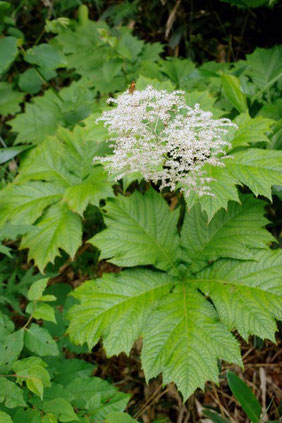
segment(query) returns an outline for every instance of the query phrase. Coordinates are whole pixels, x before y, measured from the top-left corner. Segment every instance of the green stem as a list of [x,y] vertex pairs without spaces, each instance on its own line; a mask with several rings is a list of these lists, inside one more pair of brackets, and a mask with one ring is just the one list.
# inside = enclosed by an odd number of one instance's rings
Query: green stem
[[58,98],[62,103],[63,101],[63,100],[57,90],[50,84],[39,70],[40,69],[34,68],[36,72],[40,77],[49,87],[52,91]]
[[37,44],[38,44],[45,32],[45,28],[43,28],[43,29],[37,38],[34,44],[35,47]]
[[23,327],[22,329],[25,330],[27,330],[27,327],[31,321],[32,321],[33,317],[34,316],[30,315],[27,321]]

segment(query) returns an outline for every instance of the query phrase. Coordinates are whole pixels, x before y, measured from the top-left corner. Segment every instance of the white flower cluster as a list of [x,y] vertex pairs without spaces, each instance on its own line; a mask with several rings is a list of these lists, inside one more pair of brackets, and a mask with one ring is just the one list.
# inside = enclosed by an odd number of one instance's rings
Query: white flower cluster
[[161,184],[160,188],[169,187],[171,191],[179,187],[187,193],[195,190],[199,195],[210,194],[208,184],[211,179],[206,177],[202,167],[206,164],[217,166],[224,166],[222,159],[229,144],[224,138],[230,126],[237,126],[228,119],[224,118],[216,120],[212,119],[212,113],[201,111],[198,104],[192,109],[185,104],[184,92],[178,91],[170,93],[165,90],[158,91],[149,86],[142,91],[125,92],[116,99],[112,98],[108,99],[108,103],[113,103],[117,106],[109,111],[104,112],[98,121],[103,121],[110,134],[114,154],[103,158],[99,157],[93,160],[103,162],[109,172],[115,174],[116,180],[136,172],[142,174],[145,179]]

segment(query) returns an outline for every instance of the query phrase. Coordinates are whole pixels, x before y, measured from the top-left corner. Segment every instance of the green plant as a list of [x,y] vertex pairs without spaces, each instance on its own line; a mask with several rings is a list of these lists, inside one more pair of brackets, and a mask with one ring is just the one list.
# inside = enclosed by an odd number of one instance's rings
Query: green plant
[[[282,47],[257,48],[242,61],[221,63],[206,60],[200,65],[188,58],[160,56],[167,45],[145,42],[134,35],[132,30],[119,24],[139,14],[139,2],[125,2],[107,10],[103,18],[120,26],[113,28],[103,21],[89,19],[88,8],[80,2],[54,2],[53,17],[38,9],[35,1],[24,6],[27,11],[34,7],[39,16],[48,16],[45,25],[40,22],[36,39],[20,30],[19,8],[15,11],[5,2],[0,2],[0,25],[4,35],[0,40],[1,69],[0,106],[4,124],[1,129],[0,182],[0,357],[2,367],[0,381],[0,421],[53,423],[57,421],[107,422],[111,423],[135,421],[124,412],[130,396],[119,391],[107,381],[92,376],[96,367],[88,351],[102,339],[108,356],[130,351],[134,343],[140,336],[143,340],[141,360],[147,381],[161,373],[164,384],[175,381],[185,399],[208,380],[217,382],[221,360],[242,365],[239,342],[234,335],[235,330],[246,342],[251,334],[275,341],[276,319],[281,319],[281,255],[277,248],[277,240],[270,231],[266,211],[275,208],[281,193],[281,133]],[[114,97],[126,89],[133,79],[137,90],[143,91],[150,85],[157,91],[185,90],[183,98],[187,106],[213,113],[213,119],[228,118],[238,127],[229,126],[224,143],[232,145],[220,159],[224,167],[204,165],[212,196],[201,195],[195,190],[184,196],[177,186],[174,192],[162,191],[157,177],[152,185],[142,173],[129,174],[115,182],[96,159],[115,160],[115,150],[108,142],[111,136],[98,118],[114,108],[105,102],[109,95]],[[73,292],[74,299],[66,296],[73,290],[70,285],[51,279],[66,268],[81,275],[79,282],[94,277]],[[98,250],[102,259],[118,274],[105,274],[96,280]],[[221,417],[210,411],[210,420],[223,421]],[[57,11],[67,11],[68,18],[58,18]],[[72,14],[76,6],[80,6],[75,20]],[[177,45],[177,40],[169,40],[170,47]],[[105,9],[103,2],[96,2],[98,8]],[[90,256],[93,265],[91,270],[87,260]],[[159,135],[163,129],[154,123]],[[275,206],[270,206],[274,194]]]
[[[129,395],[119,392],[114,386],[99,378],[91,376],[95,366],[80,359],[75,358],[67,360],[63,353],[63,348],[69,345],[64,337],[64,333],[66,322],[58,307],[61,303],[53,294],[47,293],[53,291],[47,288],[48,278],[42,279],[42,275],[37,275],[36,279],[29,274],[26,278],[14,287],[14,293],[21,294],[27,297],[28,302],[26,306],[24,315],[28,317],[23,327],[16,329],[4,308],[0,315],[1,358],[0,363],[1,375],[0,379],[1,421],[14,422],[22,421],[47,422],[71,422],[75,421],[108,422],[113,421],[114,417],[134,422],[128,415],[122,413],[129,399]],[[12,280],[4,291],[7,302],[17,309],[15,302],[10,296]],[[57,285],[55,291],[64,301],[67,285]]]
[[[274,318],[280,318],[281,305],[280,288],[281,254],[277,251],[271,251],[267,245],[271,240],[270,235],[261,228],[266,222],[263,216],[263,204],[252,197],[241,199],[242,205],[231,203],[227,212],[219,211],[208,224],[206,215],[197,205],[186,213],[180,236],[177,230],[179,209],[171,212],[159,194],[151,190],[143,195],[136,193],[128,198],[120,197],[107,203],[106,229],[90,241],[102,251],[102,258],[108,258],[113,263],[123,267],[135,267],[131,270],[124,270],[116,276],[106,276],[101,280],[88,282],[73,293],[81,302],[70,311],[70,336],[74,343],[87,343],[91,348],[102,336],[108,356],[124,351],[129,353],[133,343],[141,335],[143,339],[142,362],[147,380],[163,372],[163,383],[176,382],[185,399],[198,387],[203,387],[206,379],[217,381],[218,367],[217,360],[222,359],[242,365],[237,340],[228,332],[235,328],[245,340],[251,334],[275,340],[274,334],[276,329]],[[255,221],[256,229],[251,230],[253,240],[244,228],[249,227]],[[137,266],[152,265],[152,271]]]

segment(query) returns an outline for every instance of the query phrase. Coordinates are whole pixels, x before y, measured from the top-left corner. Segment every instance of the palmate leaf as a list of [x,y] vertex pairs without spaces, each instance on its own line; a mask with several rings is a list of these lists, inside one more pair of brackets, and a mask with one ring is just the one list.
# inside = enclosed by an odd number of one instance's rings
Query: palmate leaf
[[181,233],[181,243],[183,247],[183,260],[191,264],[191,270],[197,270],[207,263],[207,261],[215,260],[220,257],[226,257],[244,260],[254,258],[254,248],[267,248],[267,245],[276,240],[268,231],[263,228],[269,221],[263,216],[265,203],[249,195],[240,196],[241,204],[234,202],[229,203],[228,211],[219,210],[208,225],[207,213],[201,211],[200,205],[196,204],[185,217]]
[[282,185],[282,166],[281,168],[282,155],[282,151],[276,151],[248,148],[250,149],[233,152],[232,156],[225,159],[225,167],[216,167],[208,166],[205,168],[208,177],[215,179],[210,184],[211,191],[214,196],[203,196],[199,198],[195,193],[191,194],[186,199],[188,207],[191,208],[195,203],[199,202],[201,206],[202,210],[206,211],[210,220],[217,211],[221,208],[227,209],[227,205],[229,200],[239,201],[238,191],[235,185],[245,185],[252,190],[256,196],[262,195],[272,200],[271,187],[274,185]]
[[132,195],[129,200],[125,197],[119,196],[117,199],[109,200],[106,207],[105,222],[107,226],[106,230],[90,239],[89,242],[96,246],[102,250],[101,258],[110,258],[111,262],[120,266],[130,266],[152,264],[156,267],[163,270],[173,269],[175,266],[173,262],[177,262],[180,253],[176,225],[179,215],[179,211],[170,212],[164,199],[152,189],[144,196],[137,192]]
[[[105,217],[107,229],[99,233],[88,241],[102,250],[101,259],[108,258],[112,263],[122,266],[131,266],[152,264],[159,269],[168,270],[177,275],[177,264],[182,260],[187,263],[193,262],[192,269],[194,270],[204,265],[207,261],[216,259],[220,257],[227,257],[243,259],[251,259],[253,254],[250,248],[266,248],[269,243],[276,240],[263,227],[269,222],[263,215],[263,210],[265,203],[250,196],[241,197],[241,205],[234,202],[230,204],[229,212],[219,211],[209,225],[206,213],[201,211],[199,205],[195,205],[185,217],[181,233],[181,245],[176,227],[179,214],[178,210],[170,211],[164,199],[151,188],[145,195],[136,192],[128,198],[120,196],[107,202]],[[227,242],[232,238],[232,243]]]
[[56,202],[62,197],[63,189],[59,186],[57,186],[50,183],[40,182],[31,182],[22,185],[12,184],[0,192],[0,202],[1,206],[0,213],[0,222],[3,224],[8,220],[13,222],[13,224],[24,224],[28,225],[33,223],[42,213],[47,206]]
[[[175,381],[185,399],[198,387],[202,388],[207,379],[217,382],[218,374],[217,359],[241,364],[239,345],[230,331],[236,329],[245,338],[252,334],[273,339],[276,327],[274,318],[281,318],[282,299],[279,293],[281,286],[282,257],[280,253],[267,249],[266,244],[273,239],[261,227],[268,222],[263,216],[263,202],[247,195],[241,199],[242,205],[233,203],[229,212],[219,212],[208,225],[206,216],[199,219],[192,209],[185,219],[181,239],[177,234],[175,213],[159,200],[160,217],[170,224],[153,227],[150,234],[155,250],[154,254],[144,234],[156,215],[159,194],[151,190],[144,195],[139,194],[108,201],[106,222],[109,227],[99,234],[98,241],[103,257],[116,257],[116,247],[110,250],[112,241],[110,227],[115,237],[119,235],[117,247],[123,252],[121,257],[123,266],[146,264],[161,265],[168,273],[140,268],[125,270],[116,275],[107,275],[98,280],[85,283],[74,292],[74,296],[81,302],[69,311],[70,325],[68,331],[73,342],[82,344],[86,341],[91,349],[102,337],[108,356],[123,352],[129,353],[135,339],[141,336],[143,340],[142,363],[147,380],[162,373],[164,383]],[[249,220],[253,232],[244,234],[238,224],[240,218],[245,229]],[[172,231],[174,242],[170,247],[165,236],[166,231]],[[242,254],[240,261],[230,257],[240,255],[240,249],[252,255],[250,260]],[[208,251],[215,262],[212,266],[203,261],[201,254],[208,260]],[[184,251],[182,264],[176,251],[181,244]],[[165,265],[164,247],[170,261]],[[123,237],[122,230],[126,234],[129,226],[130,238]],[[234,237],[234,249],[228,246]],[[196,228],[202,227],[198,238]],[[151,254],[151,264],[145,253]],[[199,265],[205,269],[196,273]],[[221,243],[225,238],[226,248]],[[171,227],[174,220],[174,232]],[[196,269],[190,265],[196,263]],[[92,241],[95,245],[95,236]]]
[[30,151],[28,155],[24,158],[20,164],[20,171],[17,177],[17,182],[22,183],[34,180],[43,180],[52,183],[57,186],[61,186],[65,188],[75,183],[80,182],[80,179],[76,177],[68,171],[65,161],[63,157],[64,146],[57,136],[49,137],[39,146]]
[[19,114],[12,120],[8,124],[12,126],[12,131],[18,133],[15,143],[29,143],[38,144],[42,143],[47,136],[55,134],[59,125],[70,127],[89,116],[92,111],[93,101],[93,92],[84,85],[84,81],[75,81],[68,87],[61,89],[58,97],[51,89],[45,91],[43,96],[34,97],[31,103],[26,103],[24,113]]
[[34,149],[25,157],[20,166],[20,172],[17,178],[17,182],[23,182],[31,180],[42,180],[59,184],[66,188],[71,186],[80,184],[91,175],[92,170],[97,168],[93,164],[93,160],[100,143],[104,142],[105,135],[103,131],[98,132],[96,123],[94,118],[94,125],[91,120],[85,120],[85,127],[76,126],[73,131],[60,127],[54,137],[48,137],[41,145]]
[[24,236],[20,245],[20,249],[29,248],[28,258],[29,260],[33,259],[42,273],[47,263],[54,262],[55,257],[59,255],[59,248],[61,248],[73,257],[82,242],[82,226],[81,221],[78,215],[71,212],[66,206],[54,205],[50,207],[37,224],[34,230]]
[[105,173],[102,167],[96,167],[91,173],[87,179],[80,184],[72,186],[66,189],[63,199],[68,205],[71,210],[80,214],[82,216],[88,204],[99,206],[100,201],[102,192],[105,198],[113,196],[113,191],[111,186],[105,175]]
[[218,366],[217,359],[221,359],[241,365],[240,351],[235,339],[218,319],[217,314],[212,305],[193,287],[193,283],[189,284],[184,282],[164,298],[160,304],[151,315],[144,330],[144,339],[141,359],[147,380],[162,372],[164,384],[174,381],[181,391],[185,399],[191,395],[198,386],[203,389],[206,379],[218,382]]
[[51,90],[47,90],[43,96],[34,97],[33,103],[29,103],[25,105],[25,112],[17,115],[13,120],[9,121],[13,131],[18,133],[16,140],[17,143],[30,143],[37,144],[43,141],[46,136],[55,133],[59,121],[63,119],[59,105],[60,101]]
[[271,131],[271,125],[275,122],[271,119],[260,117],[252,118],[246,113],[239,115],[233,122],[237,124],[238,129],[231,127],[228,134],[228,139],[232,142],[232,149],[243,146],[247,146],[263,141],[269,143],[270,141],[264,133]]
[[[102,279],[87,282],[74,292],[74,296],[81,301],[81,304],[74,306],[70,312],[71,323],[69,329],[72,340],[76,343],[81,343],[86,342],[91,349],[99,340],[103,335],[105,349],[109,355],[117,354],[122,351],[129,353],[133,343],[137,337],[141,335],[141,331],[151,314],[153,308],[158,299],[169,292],[173,286],[171,278],[164,273],[150,271],[143,269],[132,270],[130,269],[119,275],[105,275]],[[74,318],[79,314],[79,319]]]
[[191,74],[195,69],[195,64],[189,59],[169,58],[166,60],[161,60],[160,65],[161,71],[175,84],[177,89],[188,90],[194,83],[194,81],[191,81]]
[[210,296],[214,303],[220,318],[230,330],[236,328],[242,337],[247,339],[250,334],[255,334],[263,339],[268,338],[275,342],[275,331],[277,330],[275,319],[282,319],[282,285],[281,281],[282,259],[282,252],[278,250],[274,251],[269,251],[257,252],[254,261],[248,261],[244,262],[233,260],[220,260],[197,276],[199,278],[203,278],[198,286],[204,292]]
[[264,88],[271,87],[277,80],[282,78],[282,46],[278,45],[270,49],[266,49],[258,48],[251,54],[247,56],[247,63],[249,66],[246,72],[252,79],[254,83],[259,89],[263,90]]
[[[43,143],[30,151],[24,159],[20,167],[20,171],[15,181],[0,192],[0,222],[2,226],[7,222],[13,225],[25,224],[26,228],[22,234],[26,233],[21,244],[21,248],[30,248],[29,256],[42,271],[48,262],[53,262],[61,247],[73,257],[81,242],[82,227],[80,218],[89,204],[98,206],[101,199],[113,196],[112,184],[102,166],[93,164],[93,160],[100,138],[95,139],[95,131],[88,121],[85,127],[75,128],[72,132],[64,128],[60,128],[55,136],[47,138]],[[10,252],[2,247],[1,252]],[[9,238],[9,234],[5,237]]]
[[[87,342],[90,348],[98,342],[99,338],[103,337],[105,349],[108,355],[118,354],[123,351],[129,353],[134,341],[141,335],[145,338],[142,356],[142,363],[148,380],[164,371],[164,384],[174,380],[178,385],[186,398],[198,387],[203,385],[207,378],[217,381],[217,358],[223,358],[228,361],[240,362],[239,348],[235,340],[220,322],[214,309],[193,287],[187,288],[181,282],[178,287],[173,289],[176,280],[163,273],[142,269],[125,271],[118,275],[109,275],[100,280],[88,282],[75,291],[74,296],[80,300],[80,304],[75,306],[70,310],[69,317],[71,321],[68,331],[74,343],[79,343]],[[209,357],[206,366],[202,369],[202,360],[197,359],[201,356]],[[210,339],[212,344],[203,349],[204,340]],[[198,340],[203,335],[203,341]]]

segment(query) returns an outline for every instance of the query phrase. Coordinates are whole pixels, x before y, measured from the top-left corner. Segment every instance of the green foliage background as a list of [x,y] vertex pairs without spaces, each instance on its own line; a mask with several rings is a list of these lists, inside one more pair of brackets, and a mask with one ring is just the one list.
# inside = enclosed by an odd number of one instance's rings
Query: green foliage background
[[[1,166],[0,215],[0,422],[132,422],[136,420],[124,412],[130,397],[107,381],[94,376],[97,365],[85,360],[85,354],[102,339],[108,356],[130,351],[135,341],[141,336],[143,340],[141,360],[147,381],[162,373],[163,383],[175,382],[185,401],[198,387],[203,389],[207,380],[218,382],[218,362],[223,360],[241,365],[240,346],[234,335],[234,328],[245,341],[252,335],[275,341],[277,329],[276,320],[281,318],[281,255],[279,249],[279,209],[282,181],[282,46],[275,43],[275,23],[270,34],[258,33],[258,46],[248,43],[255,23],[280,11],[280,6],[271,1],[219,1],[213,13],[209,5],[178,4],[140,1],[114,3],[98,1],[84,3],[75,0],[54,2],[47,8],[37,1],[14,3],[0,2],[0,76],[0,112],[2,116],[0,159]],[[216,117],[225,116],[235,121],[239,130],[230,130],[227,136],[232,146],[223,168],[206,167],[206,173],[216,180],[210,184],[214,197],[198,197],[194,194],[185,199],[176,192],[177,205],[174,211],[169,208],[169,193],[158,193],[158,186],[150,187],[136,175],[114,184],[103,168],[92,163],[93,156],[111,154],[107,131],[96,119],[108,107],[105,99],[125,90],[134,79],[138,90],[150,84],[157,89],[184,90],[187,104],[192,107],[197,103]],[[56,282],[66,265],[89,280],[70,295],[72,285]],[[98,257],[118,267],[119,273],[99,276]],[[229,33],[231,23],[241,39]],[[273,218],[267,214],[271,206]]]

